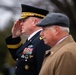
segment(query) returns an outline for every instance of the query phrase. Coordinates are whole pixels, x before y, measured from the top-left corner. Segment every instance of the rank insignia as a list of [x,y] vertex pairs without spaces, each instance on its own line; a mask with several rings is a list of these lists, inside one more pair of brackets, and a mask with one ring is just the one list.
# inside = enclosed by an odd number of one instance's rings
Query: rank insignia
[[28,70],[29,68],[29,66],[27,65],[25,65],[25,69]]
[[21,58],[25,58],[24,54],[22,54]]
[[33,49],[33,45],[30,45],[24,49],[22,54],[21,57],[21,58],[25,58],[25,61],[29,60],[28,59],[33,57],[32,53]]
[[32,52],[33,48],[25,48],[23,52],[23,54],[32,54]]
[[38,39],[42,40],[44,38],[41,37]]

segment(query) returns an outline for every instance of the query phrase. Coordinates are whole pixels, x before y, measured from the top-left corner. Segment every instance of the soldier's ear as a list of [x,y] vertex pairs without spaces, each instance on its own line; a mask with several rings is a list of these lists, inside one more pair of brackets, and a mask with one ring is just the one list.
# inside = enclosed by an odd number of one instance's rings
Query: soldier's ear
[[34,27],[35,25],[36,27],[36,25],[38,22],[37,18],[36,20],[35,18],[32,23]]
[[33,25],[37,26],[35,25],[42,19],[34,18],[33,21]]
[[35,19],[34,22],[34,24],[37,24],[39,22],[38,19]]

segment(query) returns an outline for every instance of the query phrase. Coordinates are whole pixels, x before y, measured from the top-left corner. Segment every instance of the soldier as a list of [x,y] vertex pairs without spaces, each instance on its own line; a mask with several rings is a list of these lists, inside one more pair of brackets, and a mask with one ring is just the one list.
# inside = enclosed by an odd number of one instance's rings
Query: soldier
[[[12,35],[6,38],[6,40],[7,46],[14,60],[16,60],[16,69],[15,74],[18,75],[38,75],[39,72],[41,67],[44,56],[46,50],[50,49],[50,47],[46,45],[45,46],[43,39],[39,36],[41,35],[39,35],[42,29],[40,28],[42,27],[37,27],[36,25],[41,19],[45,17],[48,12],[47,10],[42,9],[35,7],[27,5],[22,4],[21,7],[22,7],[22,11],[21,18],[17,21],[15,23],[12,29]],[[21,42],[20,34],[21,35],[24,34],[28,36],[27,40],[23,45]]]

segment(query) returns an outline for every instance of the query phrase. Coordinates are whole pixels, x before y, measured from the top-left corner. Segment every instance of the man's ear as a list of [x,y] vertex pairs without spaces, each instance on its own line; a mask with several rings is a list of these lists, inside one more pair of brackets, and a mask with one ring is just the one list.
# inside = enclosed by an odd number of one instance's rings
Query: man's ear
[[39,20],[35,18],[32,23],[35,27],[36,25],[39,21]]
[[61,30],[59,26],[55,26],[56,35],[57,34],[59,34]]
[[35,19],[34,22],[36,24],[40,21],[37,19]]

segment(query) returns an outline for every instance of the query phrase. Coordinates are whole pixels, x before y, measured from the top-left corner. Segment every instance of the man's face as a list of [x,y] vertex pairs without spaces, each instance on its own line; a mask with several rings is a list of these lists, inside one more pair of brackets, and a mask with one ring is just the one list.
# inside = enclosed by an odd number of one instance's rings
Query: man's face
[[44,43],[50,46],[52,46],[54,42],[55,36],[56,36],[55,31],[54,29],[51,29],[51,27],[43,27],[41,33],[40,34],[42,37],[44,41]]
[[23,21],[22,32],[23,33],[27,35],[30,35],[32,33],[33,27],[33,19],[29,17],[30,18],[28,18]]

